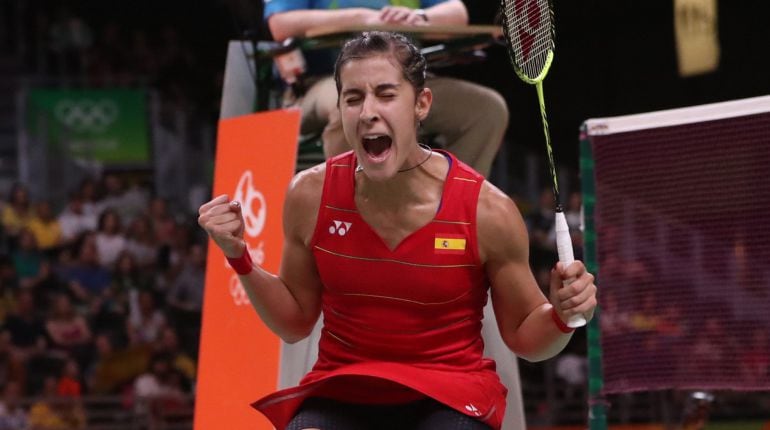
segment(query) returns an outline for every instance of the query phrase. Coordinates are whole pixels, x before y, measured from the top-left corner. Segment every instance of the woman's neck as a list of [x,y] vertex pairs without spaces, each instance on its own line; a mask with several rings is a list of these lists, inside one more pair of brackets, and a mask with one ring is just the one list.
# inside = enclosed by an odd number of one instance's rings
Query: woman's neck
[[448,164],[445,158],[434,152],[429,152],[420,160],[413,162],[415,167],[399,172],[391,178],[385,181],[373,181],[367,178],[364,172],[358,172],[356,179],[356,197],[373,206],[393,209],[416,203],[420,204],[440,199],[448,169]]

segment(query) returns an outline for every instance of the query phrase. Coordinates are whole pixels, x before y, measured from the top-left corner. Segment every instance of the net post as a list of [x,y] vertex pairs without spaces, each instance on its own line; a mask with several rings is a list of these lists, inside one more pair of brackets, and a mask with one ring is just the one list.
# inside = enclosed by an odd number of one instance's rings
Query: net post
[[[588,271],[594,274],[598,279],[599,273],[596,245],[596,232],[594,222],[595,190],[594,173],[594,163],[590,140],[585,122],[580,128],[580,171],[583,208],[584,262]],[[588,323],[587,332],[588,368],[589,373],[588,388],[588,429],[593,430],[607,430],[607,402],[602,392],[603,388],[602,353],[600,338],[600,320],[601,308],[597,306],[593,319]]]

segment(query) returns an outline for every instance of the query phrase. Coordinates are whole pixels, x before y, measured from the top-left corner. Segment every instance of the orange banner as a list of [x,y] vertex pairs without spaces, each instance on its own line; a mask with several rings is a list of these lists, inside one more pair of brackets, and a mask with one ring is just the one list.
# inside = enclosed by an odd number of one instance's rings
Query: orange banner
[[[202,323],[195,411],[195,429],[259,430],[273,428],[269,421],[249,406],[250,402],[277,389],[280,340],[264,325],[252,307],[235,272],[230,268],[220,249],[211,242],[209,246]],[[245,223],[245,235],[253,261],[274,273],[278,272],[282,246],[282,211],[286,189],[295,170],[300,114],[299,110],[278,110],[222,120],[219,124],[213,196],[225,194],[241,202]]]

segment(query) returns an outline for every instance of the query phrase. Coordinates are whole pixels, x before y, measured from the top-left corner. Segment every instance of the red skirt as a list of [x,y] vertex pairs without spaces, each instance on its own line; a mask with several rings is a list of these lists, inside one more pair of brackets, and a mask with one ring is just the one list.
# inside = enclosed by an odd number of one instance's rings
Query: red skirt
[[482,421],[496,430],[500,429],[505,411],[507,389],[501,384],[493,361],[484,359],[480,368],[473,371],[461,372],[436,368],[425,368],[400,363],[382,362],[370,362],[348,365],[329,371],[313,370],[305,376],[298,386],[275,392],[254,402],[252,406],[266,416],[277,429],[284,429],[304,401],[311,397],[322,397],[353,403],[376,404],[392,404],[409,402],[425,397],[429,397],[464,414]]

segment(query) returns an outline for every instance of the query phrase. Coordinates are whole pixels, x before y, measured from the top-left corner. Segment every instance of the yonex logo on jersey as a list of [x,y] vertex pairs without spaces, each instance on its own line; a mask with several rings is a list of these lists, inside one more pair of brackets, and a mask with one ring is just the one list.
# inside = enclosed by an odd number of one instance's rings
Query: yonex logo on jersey
[[465,252],[467,241],[465,236],[454,234],[436,234],[434,241],[434,252],[440,254],[464,254]]
[[329,227],[329,234],[337,234],[340,236],[345,236],[350,229],[353,223],[333,220],[334,225]]
[[471,404],[467,404],[466,406],[465,404],[465,409],[470,413],[474,414],[476,416],[481,416],[481,413],[477,407],[474,406],[476,405]]

